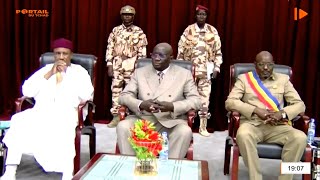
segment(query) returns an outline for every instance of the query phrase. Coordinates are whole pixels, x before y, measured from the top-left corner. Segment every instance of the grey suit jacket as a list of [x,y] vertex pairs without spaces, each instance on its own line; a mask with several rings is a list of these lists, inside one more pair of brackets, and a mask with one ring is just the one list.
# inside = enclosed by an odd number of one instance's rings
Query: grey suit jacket
[[[199,110],[201,107],[201,100],[192,76],[191,72],[181,67],[171,64],[159,86],[159,77],[155,69],[150,65],[140,68],[136,69],[130,80],[128,84],[120,95],[119,100],[120,105],[126,105],[137,117],[141,117],[145,115],[149,115],[154,116],[164,127],[170,128],[178,124],[183,123],[187,123],[186,119],[186,114],[190,109]],[[161,101],[173,102],[174,108],[174,112],[168,112],[152,113],[145,111],[140,111],[139,106],[142,101],[151,99]]]

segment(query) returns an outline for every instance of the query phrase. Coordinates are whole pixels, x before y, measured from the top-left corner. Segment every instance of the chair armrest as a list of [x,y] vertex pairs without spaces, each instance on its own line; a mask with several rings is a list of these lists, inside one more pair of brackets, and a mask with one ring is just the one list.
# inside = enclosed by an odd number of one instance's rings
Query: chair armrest
[[33,98],[25,96],[23,96],[21,97],[16,99],[15,102],[16,109],[16,113],[21,112],[23,109],[24,111],[23,107],[24,103],[26,103],[27,101],[28,105],[28,106],[32,106],[34,105]]
[[87,115],[90,125],[93,125],[94,124],[93,119],[93,111],[95,110],[95,106],[97,106],[92,102],[94,101],[89,100],[88,101],[80,103],[78,106],[78,126],[81,130],[84,126],[84,124],[83,113],[84,107],[88,106],[88,115]]
[[192,130],[192,126],[194,122],[194,117],[195,119],[196,114],[195,110],[192,109],[187,112],[187,117],[188,125]]
[[233,138],[237,137],[236,136],[236,134],[240,124],[240,113],[235,111],[231,112],[228,112],[227,117],[228,115],[229,124],[228,128],[229,136]]
[[304,113],[300,113],[296,118],[292,119],[293,127],[302,131],[306,134],[307,134],[308,130],[308,126],[310,121],[310,117],[306,116]]
[[120,121],[124,120],[126,116],[127,108],[127,107],[123,105],[119,108],[118,113]]

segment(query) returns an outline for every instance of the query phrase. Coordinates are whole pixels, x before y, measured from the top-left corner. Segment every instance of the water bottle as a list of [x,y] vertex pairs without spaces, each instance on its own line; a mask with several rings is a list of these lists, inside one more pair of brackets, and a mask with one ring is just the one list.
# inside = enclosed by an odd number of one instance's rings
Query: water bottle
[[313,143],[314,139],[316,126],[315,125],[315,121],[312,117],[309,123],[308,134],[307,139],[307,143],[311,145]]
[[168,160],[169,152],[169,142],[167,134],[167,132],[162,132],[162,136],[163,140],[162,145],[162,149],[159,154],[159,159],[160,161],[164,161]]

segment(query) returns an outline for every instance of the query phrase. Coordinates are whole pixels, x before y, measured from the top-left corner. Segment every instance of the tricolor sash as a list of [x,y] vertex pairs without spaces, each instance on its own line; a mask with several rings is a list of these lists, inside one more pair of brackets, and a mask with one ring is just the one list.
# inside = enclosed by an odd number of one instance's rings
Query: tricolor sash
[[253,90],[254,92],[257,96],[260,101],[265,105],[267,109],[275,111],[279,111],[280,109],[280,104],[278,101],[271,93],[263,84],[259,77],[255,71],[252,71],[245,74],[247,80],[250,86]]

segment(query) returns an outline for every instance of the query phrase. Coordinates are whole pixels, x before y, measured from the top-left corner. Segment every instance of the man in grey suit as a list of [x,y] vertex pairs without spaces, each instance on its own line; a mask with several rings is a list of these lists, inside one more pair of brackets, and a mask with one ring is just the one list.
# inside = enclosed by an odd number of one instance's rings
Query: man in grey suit
[[192,136],[192,129],[188,126],[186,114],[190,109],[199,110],[201,107],[201,100],[194,82],[191,72],[181,67],[171,64],[170,64],[172,57],[172,47],[166,43],[160,43],[154,47],[152,54],[151,52],[152,65],[136,69],[131,79],[128,84],[120,95],[119,99],[119,103],[128,107],[135,115],[131,115],[127,116],[126,120],[120,122],[116,129],[117,131],[118,143],[121,154],[134,155],[134,152],[128,140],[130,133],[129,129],[133,126],[135,121],[140,118],[148,120],[154,123],[157,131],[160,132],[166,131],[169,135],[169,158],[182,158],[186,155]]

